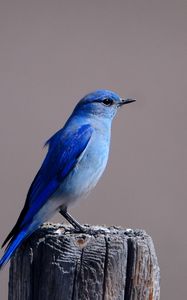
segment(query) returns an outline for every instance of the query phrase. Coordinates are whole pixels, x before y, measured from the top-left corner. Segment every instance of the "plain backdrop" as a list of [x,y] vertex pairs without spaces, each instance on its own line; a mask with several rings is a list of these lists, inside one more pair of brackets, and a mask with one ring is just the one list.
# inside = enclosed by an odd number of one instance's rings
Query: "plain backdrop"
[[[135,97],[138,101],[121,109],[113,124],[111,149],[109,162],[105,173],[98,185],[88,198],[70,211],[81,223],[116,225],[125,227],[145,229],[153,238],[161,270],[161,299],[167,300],[186,299],[187,265],[186,259],[187,247],[186,233],[187,223],[186,217],[187,205],[186,197],[187,183],[187,101],[186,96],[187,84],[186,80],[187,70],[187,0],[97,0],[93,1],[83,0],[72,1],[54,0],[0,0],[0,189],[1,193],[0,226],[0,238],[2,242],[15,223],[24,203],[27,191],[47,151],[42,148],[45,141],[57,130],[62,127],[78,100],[88,92],[101,88],[112,89],[124,97]],[[6,300],[8,285],[8,264],[0,274],[0,299]],[[61,223],[62,219],[58,214],[53,220]]]

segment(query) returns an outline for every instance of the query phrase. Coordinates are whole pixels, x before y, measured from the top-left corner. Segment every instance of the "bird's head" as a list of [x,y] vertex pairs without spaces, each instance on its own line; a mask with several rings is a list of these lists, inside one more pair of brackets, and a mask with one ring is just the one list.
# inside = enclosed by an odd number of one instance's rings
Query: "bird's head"
[[112,120],[116,113],[118,109],[119,108],[124,105],[136,101],[133,99],[123,99],[116,93],[112,91],[108,90],[97,90],[87,95],[79,101],[74,111],[77,113],[82,114],[98,116],[104,117]]

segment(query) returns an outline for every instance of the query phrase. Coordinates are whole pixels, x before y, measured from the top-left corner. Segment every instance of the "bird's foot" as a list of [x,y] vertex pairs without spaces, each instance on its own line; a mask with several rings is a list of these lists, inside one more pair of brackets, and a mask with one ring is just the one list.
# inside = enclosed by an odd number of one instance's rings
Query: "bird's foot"
[[86,227],[79,224],[79,226],[74,227],[75,234],[76,233],[87,233],[89,230],[89,228],[86,228]]
[[74,228],[74,232],[77,233],[81,233],[91,235],[97,235],[99,233],[105,233],[104,231],[99,228],[98,230],[98,228],[94,228],[92,225],[92,227],[88,225],[83,226],[79,224],[81,226],[75,227]]

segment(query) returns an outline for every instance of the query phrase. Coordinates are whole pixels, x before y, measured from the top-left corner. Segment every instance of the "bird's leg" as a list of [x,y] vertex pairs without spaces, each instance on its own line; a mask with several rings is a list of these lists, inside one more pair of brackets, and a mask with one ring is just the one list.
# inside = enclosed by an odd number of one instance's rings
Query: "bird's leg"
[[67,211],[67,209],[62,209],[62,207],[59,211],[62,216],[78,231],[80,232],[84,232],[85,230],[86,229],[74,219]]

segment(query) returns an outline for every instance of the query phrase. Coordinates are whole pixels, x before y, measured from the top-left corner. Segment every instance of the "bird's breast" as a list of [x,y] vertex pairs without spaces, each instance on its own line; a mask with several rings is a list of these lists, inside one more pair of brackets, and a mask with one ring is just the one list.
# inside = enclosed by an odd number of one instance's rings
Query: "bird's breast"
[[86,196],[95,186],[103,173],[107,163],[109,151],[109,137],[103,135],[96,132],[91,138],[86,148],[79,158],[78,162],[68,175],[64,180],[56,194],[57,196],[62,197],[67,204],[68,205],[75,201],[77,199]]

